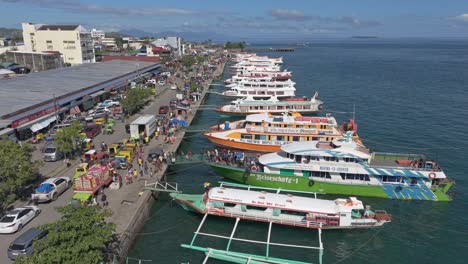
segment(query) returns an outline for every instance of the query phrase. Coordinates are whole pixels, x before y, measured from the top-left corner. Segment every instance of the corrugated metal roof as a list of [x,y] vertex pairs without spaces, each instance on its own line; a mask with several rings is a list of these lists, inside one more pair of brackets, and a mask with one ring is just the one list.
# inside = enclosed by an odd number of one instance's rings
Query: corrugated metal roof
[[53,99],[54,95],[57,98],[88,87],[111,80],[154,65],[156,63],[114,60],[103,63],[95,63],[78,65],[73,67],[56,69],[42,72],[33,73],[12,79],[0,80],[0,116],[4,116],[15,112]]

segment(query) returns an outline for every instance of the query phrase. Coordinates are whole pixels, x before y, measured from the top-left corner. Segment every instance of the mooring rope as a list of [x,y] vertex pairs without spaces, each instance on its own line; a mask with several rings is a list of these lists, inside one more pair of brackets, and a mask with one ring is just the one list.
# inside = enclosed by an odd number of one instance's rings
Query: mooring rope
[[365,246],[379,234],[383,229],[384,228],[380,228],[378,231],[365,242],[362,244],[357,248],[349,254],[343,258],[338,260],[339,261],[334,262],[335,264],[340,263],[344,261],[352,256],[360,250]]

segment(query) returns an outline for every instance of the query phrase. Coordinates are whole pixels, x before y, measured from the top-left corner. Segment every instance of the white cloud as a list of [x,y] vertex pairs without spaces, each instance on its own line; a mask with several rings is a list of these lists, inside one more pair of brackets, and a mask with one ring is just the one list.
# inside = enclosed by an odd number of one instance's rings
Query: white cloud
[[296,10],[280,9],[275,9],[270,11],[270,15],[278,19],[283,20],[289,20],[302,21],[308,19],[308,18],[304,13],[304,12]]
[[464,22],[468,22],[468,13],[465,13],[458,16],[452,18],[458,21]]

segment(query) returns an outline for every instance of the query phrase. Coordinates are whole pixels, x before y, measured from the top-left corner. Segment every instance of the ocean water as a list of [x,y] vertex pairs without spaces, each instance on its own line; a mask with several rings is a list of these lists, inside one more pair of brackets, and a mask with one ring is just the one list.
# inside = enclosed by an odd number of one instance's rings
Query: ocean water
[[[322,237],[324,245],[323,263],[466,263],[468,256],[468,183],[465,170],[468,164],[468,147],[466,131],[468,127],[468,41],[434,40],[350,40],[318,41],[308,46],[294,46],[296,52],[284,53],[258,53],[274,57],[283,56],[284,68],[292,71],[298,96],[310,96],[317,90],[324,101],[326,112],[332,112],[339,122],[351,118],[355,106],[355,119],[359,126],[358,132],[367,146],[378,151],[413,153],[423,153],[438,160],[448,176],[456,181],[453,202],[404,201],[370,198],[359,198],[377,209],[384,209],[393,215],[393,222],[379,229],[356,230],[325,230]],[[181,248],[180,243],[189,243],[201,219],[199,215],[186,212],[163,194],[152,210],[151,215],[129,253],[129,257],[160,263],[201,263],[204,257],[203,253]],[[214,183],[222,179],[204,165],[195,164],[175,166],[168,171],[168,180],[180,183],[178,187],[186,193],[202,193],[205,180]],[[317,246],[317,231],[274,226],[272,236],[274,242]],[[312,250],[271,247],[270,256],[288,258],[318,263],[318,252]],[[266,240],[267,224],[241,222],[235,237]],[[224,121],[227,117],[210,110],[199,111],[191,129],[197,130]],[[227,235],[231,232],[235,220],[209,217],[203,231]],[[202,135],[191,132],[181,147],[185,150],[199,151],[212,145]],[[265,246],[233,242],[230,249],[259,254],[265,254]],[[226,248],[226,240],[199,237],[198,245],[220,248]],[[218,95],[210,94],[205,103],[211,107],[230,101]],[[223,263],[215,260],[208,263]],[[220,86],[212,90],[221,90]],[[337,196],[326,196],[332,199]]]

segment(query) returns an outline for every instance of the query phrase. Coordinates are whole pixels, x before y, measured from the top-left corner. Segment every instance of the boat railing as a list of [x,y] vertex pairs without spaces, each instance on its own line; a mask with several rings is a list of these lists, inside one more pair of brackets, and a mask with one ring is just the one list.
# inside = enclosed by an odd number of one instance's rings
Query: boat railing
[[[351,185],[371,186],[380,186],[383,184],[379,182],[364,181],[360,180],[348,180],[350,179],[344,180],[336,180],[320,178],[320,180],[316,180],[317,178],[314,177],[313,179],[312,177],[309,179],[314,180],[315,180],[318,182],[325,182],[330,183],[341,184],[345,183]],[[360,181],[358,182],[353,182],[355,181]]]

